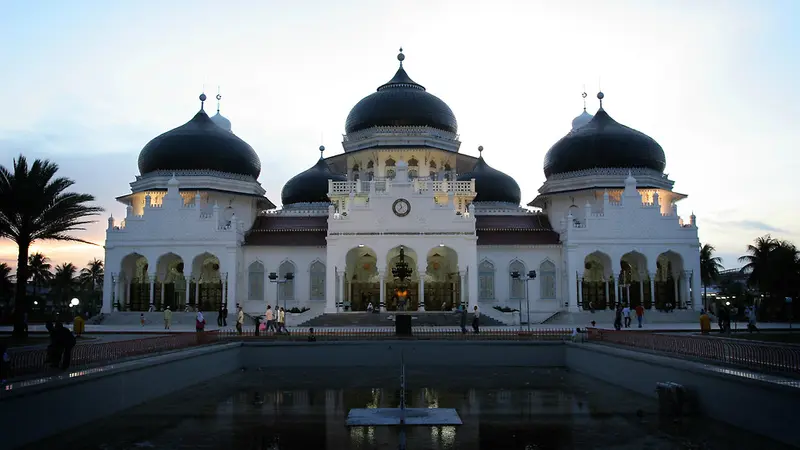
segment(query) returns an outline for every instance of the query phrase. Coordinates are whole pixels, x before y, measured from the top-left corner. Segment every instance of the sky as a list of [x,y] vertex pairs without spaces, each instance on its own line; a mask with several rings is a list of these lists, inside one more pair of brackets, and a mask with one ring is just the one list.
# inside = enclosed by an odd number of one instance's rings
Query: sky
[[[800,159],[793,158],[800,135],[796,75],[800,69],[800,31],[791,20],[800,17],[800,2],[716,0],[542,1],[423,0],[385,1],[250,0],[90,1],[0,1],[0,65],[0,165],[9,167],[15,157],[48,158],[60,165],[60,174],[76,180],[73,190],[92,194],[107,212],[78,236],[98,244],[40,242],[33,245],[57,263],[71,262],[81,267],[94,257],[102,258],[107,214],[122,218],[126,209],[113,198],[127,193],[137,173],[137,154],[150,139],[189,120],[199,110],[198,94],[222,92],[222,113],[232,121],[233,131],[256,150],[262,161],[261,183],[277,205],[284,182],[315,163],[320,143],[327,147],[327,156],[340,152],[345,119],[353,105],[394,76],[398,47],[404,47],[408,75],[449,104],[458,119],[462,153],[476,156],[480,144],[488,163],[517,179],[526,203],[534,198],[544,179],[542,164],[546,151],[569,130],[572,118],[581,113],[583,88],[589,93],[588,111],[597,110],[596,91],[603,89],[605,110],[618,121],[648,134],[662,144],[675,190],[690,196],[678,204],[681,217],[696,213],[701,241],[715,246],[726,267],[738,267],[736,260],[754,238],[766,234],[800,243],[800,217],[788,207],[800,194],[795,178],[800,171]],[[13,243],[0,240],[0,261],[15,265],[17,249]]]

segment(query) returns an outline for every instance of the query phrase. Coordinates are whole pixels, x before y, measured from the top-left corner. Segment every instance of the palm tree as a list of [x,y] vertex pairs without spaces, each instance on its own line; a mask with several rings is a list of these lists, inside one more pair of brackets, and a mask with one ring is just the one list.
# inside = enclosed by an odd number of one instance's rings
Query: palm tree
[[95,294],[96,290],[102,289],[104,274],[104,262],[95,258],[88,263],[86,267],[82,269],[78,278],[82,288],[89,290],[92,304],[93,306],[96,299]]
[[75,181],[64,177],[56,177],[58,166],[48,160],[36,160],[29,166],[26,158],[21,155],[13,161],[12,170],[0,165],[0,237],[14,241],[18,245],[17,284],[15,299],[14,336],[26,337],[24,318],[28,307],[26,293],[28,278],[28,259],[30,246],[33,242],[45,240],[74,241],[97,245],[70,235],[74,231],[83,230],[85,225],[93,222],[86,217],[102,213],[102,208],[88,204],[95,200],[93,195],[67,192]]
[[64,263],[56,267],[56,270],[52,280],[52,285],[58,299],[62,302],[62,306],[69,303],[70,298],[79,286],[79,281],[76,275],[78,271],[77,267],[70,263]]
[[0,263],[0,297],[7,301],[10,299],[14,284],[13,280],[14,276],[12,273],[12,268],[5,263]]
[[715,247],[709,244],[703,244],[700,250],[700,263],[701,281],[703,285],[703,303],[705,308],[708,309],[707,296],[707,287],[717,280],[721,271],[724,270],[721,258],[713,256],[716,250]]
[[28,262],[28,272],[29,280],[33,285],[33,294],[36,298],[38,288],[48,285],[53,276],[52,267],[47,257],[41,253],[35,253],[30,256]]
[[749,286],[758,288],[760,292],[767,293],[771,291],[772,251],[778,246],[779,242],[768,234],[758,238],[753,243],[747,246],[747,254],[738,258],[739,262],[744,264],[741,270],[744,274],[749,274],[748,281]]

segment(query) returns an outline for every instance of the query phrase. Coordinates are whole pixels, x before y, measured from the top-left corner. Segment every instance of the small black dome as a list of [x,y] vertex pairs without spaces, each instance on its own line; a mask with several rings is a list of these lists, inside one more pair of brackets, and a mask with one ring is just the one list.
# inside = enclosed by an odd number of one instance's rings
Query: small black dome
[[546,177],[556,174],[596,168],[647,168],[662,172],[666,165],[665,155],[661,146],[653,139],[638,131],[616,122],[601,108],[587,124],[569,133],[552,146],[545,156],[544,163],[544,172]]
[[401,64],[400,68],[389,82],[379,87],[376,92],[364,98],[355,105],[347,116],[345,127],[346,133],[351,133],[377,126],[425,126],[454,133],[457,133],[457,121],[450,107],[438,97],[426,92],[425,88],[412,80],[407,74]]
[[481,155],[470,173],[463,174],[458,177],[458,181],[468,181],[475,178],[475,189],[477,194],[473,201],[476,202],[501,202],[519,205],[521,200],[521,193],[520,188],[516,181],[508,175],[500,171],[493,168],[486,163]]
[[314,166],[290,179],[284,186],[281,193],[282,204],[287,205],[299,203],[309,203],[330,202],[328,195],[328,180],[339,181],[347,181],[347,177],[332,172],[324,159],[321,157]]
[[151,140],[141,151],[138,160],[140,174],[161,170],[212,170],[229,173],[248,175],[258,179],[261,167],[259,157],[251,146],[232,133],[217,126],[202,109],[190,121]]

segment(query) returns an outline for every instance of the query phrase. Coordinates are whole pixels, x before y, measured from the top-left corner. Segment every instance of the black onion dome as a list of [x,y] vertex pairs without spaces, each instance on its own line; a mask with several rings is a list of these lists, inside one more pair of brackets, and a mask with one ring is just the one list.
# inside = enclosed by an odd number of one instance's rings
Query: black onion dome
[[232,133],[216,125],[202,109],[190,121],[151,140],[141,151],[138,160],[139,172],[143,174],[160,170],[211,170],[229,173],[247,175],[258,178],[261,168],[259,157],[250,145]]
[[544,172],[546,177],[556,174],[596,168],[648,168],[662,173],[666,165],[665,154],[662,148],[656,141],[645,134],[616,122],[601,107],[591,120],[585,125],[569,133],[550,148],[544,158]]
[[468,181],[474,178],[476,195],[473,202],[501,202],[519,205],[521,200],[521,193],[520,188],[516,181],[510,176],[500,171],[493,168],[486,163],[481,155],[470,173],[463,174],[458,177],[458,181]]
[[330,202],[328,195],[328,180],[339,181],[347,181],[347,177],[332,172],[324,159],[321,157],[314,166],[290,179],[284,186],[281,193],[282,204],[287,205],[299,203],[307,203]]
[[377,126],[425,126],[454,133],[457,133],[457,121],[450,107],[442,100],[426,91],[424,87],[418,84],[411,79],[403,68],[402,65],[391,80],[378,88],[376,92],[364,98],[355,105],[347,116],[345,127],[346,133],[351,133]]

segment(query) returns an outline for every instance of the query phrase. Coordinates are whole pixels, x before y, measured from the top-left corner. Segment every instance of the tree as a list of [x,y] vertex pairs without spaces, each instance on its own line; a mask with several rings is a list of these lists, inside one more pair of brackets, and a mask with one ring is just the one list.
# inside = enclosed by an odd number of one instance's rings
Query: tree
[[30,256],[28,262],[28,270],[29,280],[33,285],[33,291],[34,297],[36,297],[38,288],[49,285],[49,284],[53,277],[52,268],[48,258],[41,253],[35,253]]
[[772,238],[768,233],[767,235],[757,238],[754,243],[747,246],[747,254],[738,258],[739,263],[745,263],[741,269],[743,273],[748,274],[748,286],[757,288],[763,293],[769,292],[771,288],[770,284],[771,256],[772,250],[778,245],[778,241]]
[[87,264],[87,266],[81,270],[79,277],[79,282],[82,288],[88,290],[90,294],[92,314],[94,311],[94,305],[97,300],[96,291],[102,288],[104,277],[104,262],[95,258]]
[[0,263],[0,297],[7,301],[9,300],[13,291],[14,281],[13,282],[14,276],[12,273],[12,268],[5,263]]
[[62,305],[67,304],[79,286],[79,280],[76,276],[77,271],[77,267],[70,263],[64,263],[56,267],[56,270],[52,280],[52,287],[56,294]]
[[67,177],[56,177],[58,166],[48,160],[37,159],[29,166],[26,158],[21,155],[13,161],[12,170],[0,165],[0,237],[14,241],[18,247],[17,272],[16,276],[17,282],[14,313],[14,336],[25,337],[27,333],[24,318],[28,308],[26,293],[27,282],[29,278],[28,267],[29,248],[33,242],[46,240],[73,241],[96,245],[92,243],[72,236],[72,232],[85,229],[85,225],[94,222],[86,219],[103,211],[101,207],[88,205],[96,199],[92,195],[66,192],[75,182]]
[[717,280],[721,271],[724,270],[721,258],[713,256],[716,248],[709,244],[703,244],[700,250],[700,263],[701,281],[703,285],[703,303],[706,309],[708,309],[707,296],[707,287]]

